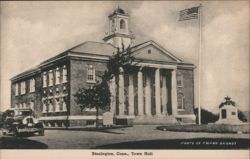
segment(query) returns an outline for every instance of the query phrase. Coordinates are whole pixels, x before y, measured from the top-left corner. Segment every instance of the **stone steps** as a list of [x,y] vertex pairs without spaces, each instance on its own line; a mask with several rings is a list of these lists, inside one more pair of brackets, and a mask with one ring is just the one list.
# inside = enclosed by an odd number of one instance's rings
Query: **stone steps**
[[147,125],[158,124],[156,125],[161,124],[159,125],[164,124],[174,124],[178,123],[176,119],[172,116],[136,116],[133,122],[135,124],[141,124],[145,125],[149,124]]

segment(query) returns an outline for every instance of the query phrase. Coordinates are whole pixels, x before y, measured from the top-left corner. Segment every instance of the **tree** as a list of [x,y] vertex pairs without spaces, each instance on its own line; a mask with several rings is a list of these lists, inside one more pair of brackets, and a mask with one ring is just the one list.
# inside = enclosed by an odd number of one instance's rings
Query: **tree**
[[110,101],[111,93],[110,91],[108,81],[109,83],[111,79],[118,74],[119,74],[119,70],[121,67],[125,71],[130,71],[133,69],[132,64],[133,60],[134,62],[134,58],[132,55],[131,51],[130,46],[126,49],[125,50],[124,45],[122,45],[122,49],[117,49],[117,50],[116,54],[115,54],[109,58],[107,65],[107,70],[105,70],[103,75],[101,77],[101,81],[96,84],[92,87],[86,88],[81,88],[77,91],[75,95],[74,95],[76,103],[80,106],[81,111],[82,111],[86,108],[95,108],[96,110],[96,125],[98,128],[98,121],[99,109],[110,110]]
[[[201,123],[204,124],[212,123],[216,122],[219,118],[219,115],[217,114],[215,114],[207,110],[202,108],[201,111]],[[194,112],[197,117],[198,113],[198,108],[195,108],[194,111]],[[198,118],[196,118],[196,123],[198,123]]]

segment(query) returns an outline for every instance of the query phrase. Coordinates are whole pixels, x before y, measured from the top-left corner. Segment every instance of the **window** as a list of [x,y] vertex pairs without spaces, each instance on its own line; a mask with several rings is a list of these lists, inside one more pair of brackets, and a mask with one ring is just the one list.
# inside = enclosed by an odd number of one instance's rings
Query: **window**
[[183,76],[181,72],[178,72],[177,75],[177,87],[183,87]]
[[59,96],[59,88],[56,88],[56,96]]
[[89,65],[87,71],[87,82],[95,82],[95,70],[93,66],[94,65]]
[[56,112],[60,111],[60,107],[59,102],[60,104],[59,98],[55,98],[55,110]]
[[111,26],[112,24],[111,28],[112,30],[110,31],[115,31],[115,19],[112,19],[112,20],[111,24],[112,22]]
[[66,83],[67,81],[67,69],[65,64],[63,67],[63,83]]
[[43,87],[47,87],[47,73],[45,71],[43,74]]
[[63,106],[62,111],[67,111],[66,103],[67,101],[66,97],[64,97],[62,98],[63,102]]
[[53,92],[51,88],[49,91],[49,96],[53,96]]
[[222,109],[221,113],[222,117],[222,119],[225,119],[226,117],[226,109]]
[[53,84],[53,71],[51,69],[49,72],[49,86],[52,86]]
[[177,104],[178,102],[177,108],[181,110],[185,109],[184,108],[184,97],[183,93],[178,93],[177,98]]
[[126,28],[126,24],[124,20],[122,18],[120,21],[120,29],[125,29]]
[[66,86],[63,86],[63,94],[67,94],[67,90]]
[[18,96],[19,94],[19,84],[17,82],[15,85],[15,95]]
[[42,101],[43,105],[43,113],[44,113],[48,111],[47,104],[47,100],[46,99],[42,99],[43,103]]
[[45,96],[47,95],[47,91],[45,89],[43,92],[44,97]]
[[21,81],[21,95],[25,94],[26,92],[26,84],[24,80],[22,83]]
[[53,99],[49,99],[49,112],[53,112],[54,111],[53,108]]
[[60,71],[58,67],[56,69],[56,76],[55,83],[56,85],[60,83]]
[[33,78],[31,79],[30,80],[30,92],[35,92],[35,79]]
[[236,115],[236,112],[232,112],[232,115]]

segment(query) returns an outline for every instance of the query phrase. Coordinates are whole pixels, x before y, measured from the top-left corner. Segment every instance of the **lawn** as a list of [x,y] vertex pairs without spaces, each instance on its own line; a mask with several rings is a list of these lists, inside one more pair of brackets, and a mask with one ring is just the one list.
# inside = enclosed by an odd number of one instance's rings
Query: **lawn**
[[250,133],[250,128],[248,123],[246,124],[239,125],[235,125],[217,124],[199,125],[177,125],[161,126],[157,127],[157,129],[165,131],[170,131],[187,132],[202,132],[219,133]]

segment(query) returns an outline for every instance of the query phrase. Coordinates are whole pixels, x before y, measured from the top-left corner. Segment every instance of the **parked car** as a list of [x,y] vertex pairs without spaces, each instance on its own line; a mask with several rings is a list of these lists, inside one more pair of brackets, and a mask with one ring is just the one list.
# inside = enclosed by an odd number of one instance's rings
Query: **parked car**
[[25,133],[28,134],[37,134],[43,136],[44,134],[44,129],[43,124],[36,119],[32,110],[33,109],[9,109],[5,111],[3,115],[3,127],[2,129],[3,135],[10,134],[14,134],[12,135],[18,136]]

